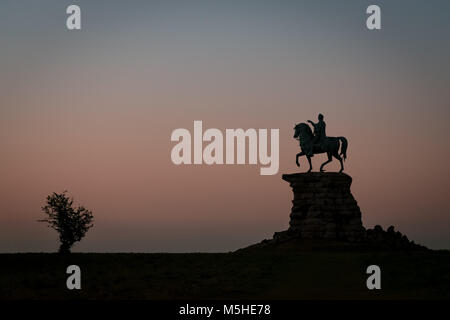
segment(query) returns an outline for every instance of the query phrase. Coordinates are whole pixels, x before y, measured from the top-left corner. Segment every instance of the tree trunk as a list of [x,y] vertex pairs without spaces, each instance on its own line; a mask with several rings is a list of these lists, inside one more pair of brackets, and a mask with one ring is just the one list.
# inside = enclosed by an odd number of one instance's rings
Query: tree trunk
[[71,246],[67,243],[61,243],[59,250],[59,254],[69,254],[70,252],[70,248]]

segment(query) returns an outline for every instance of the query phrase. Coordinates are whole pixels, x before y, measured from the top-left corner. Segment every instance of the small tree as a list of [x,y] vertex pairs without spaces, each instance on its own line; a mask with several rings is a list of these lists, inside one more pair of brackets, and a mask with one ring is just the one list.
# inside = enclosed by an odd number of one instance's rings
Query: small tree
[[47,214],[48,218],[37,221],[48,223],[48,227],[55,229],[59,234],[59,238],[60,244],[59,253],[70,253],[70,250],[74,243],[81,240],[89,229],[93,226],[93,217],[92,212],[81,206],[77,208],[73,208],[73,199],[66,196],[67,190],[62,193],[54,193],[48,196],[47,197],[46,205],[42,207],[42,211]]

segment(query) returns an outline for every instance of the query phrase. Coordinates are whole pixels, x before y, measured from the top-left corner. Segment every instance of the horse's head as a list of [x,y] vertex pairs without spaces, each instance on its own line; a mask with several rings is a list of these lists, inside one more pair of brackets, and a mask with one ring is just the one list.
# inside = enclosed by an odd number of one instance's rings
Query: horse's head
[[294,128],[294,134],[293,138],[296,139],[312,139],[313,135],[310,127],[305,123],[298,123],[300,124],[296,124]]
[[294,134],[293,138],[295,139],[298,139],[299,138],[300,130],[300,124],[296,124],[294,127]]

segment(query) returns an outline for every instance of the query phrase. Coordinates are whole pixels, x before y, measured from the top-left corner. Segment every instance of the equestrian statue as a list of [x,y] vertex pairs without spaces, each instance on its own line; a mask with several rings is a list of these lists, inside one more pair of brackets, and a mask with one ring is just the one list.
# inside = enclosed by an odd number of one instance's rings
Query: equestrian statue
[[347,139],[344,137],[326,137],[326,126],[323,114],[318,114],[318,123],[315,123],[310,120],[307,121],[313,126],[314,132],[313,132],[308,124],[304,123],[296,124],[294,128],[294,138],[299,141],[301,152],[296,155],[296,164],[300,168],[299,157],[306,156],[310,166],[308,172],[311,172],[312,168],[311,158],[316,154],[327,153],[328,160],[323,163],[320,168],[320,172],[324,172],[324,166],[332,161],[332,157],[334,157],[340,161],[341,168],[339,172],[342,172],[344,168],[343,161],[347,158],[346,153],[348,145]]

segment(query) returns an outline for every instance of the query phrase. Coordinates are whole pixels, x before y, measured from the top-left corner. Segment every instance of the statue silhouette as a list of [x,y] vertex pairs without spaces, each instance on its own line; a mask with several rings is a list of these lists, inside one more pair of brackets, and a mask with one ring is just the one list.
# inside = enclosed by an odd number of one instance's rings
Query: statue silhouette
[[[344,168],[343,163],[343,159],[346,160],[346,153],[348,145],[347,139],[344,137],[327,137],[325,131],[326,125],[323,120],[324,116],[320,113],[318,117],[319,121],[316,125],[311,120],[307,120],[314,126],[314,134],[308,124],[304,123],[297,124],[294,128],[294,138],[299,140],[299,143],[302,151],[296,155],[296,163],[299,168],[300,166],[299,161],[299,157],[306,155],[310,166],[308,172],[311,172],[312,168],[311,158],[316,154],[327,153],[328,160],[323,163],[320,168],[320,172],[324,171],[324,166],[332,161],[332,157],[334,157],[340,161],[341,168],[339,172],[342,172]],[[339,155],[340,141],[341,143],[341,151]]]
[[[316,124],[310,120],[307,122],[311,123],[314,129],[314,138],[313,143],[323,145],[325,141],[326,135],[326,125],[323,119],[325,117],[321,114],[319,114],[318,117],[318,123]],[[310,154],[311,157],[314,154]]]

